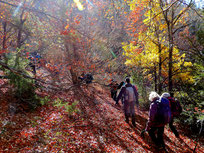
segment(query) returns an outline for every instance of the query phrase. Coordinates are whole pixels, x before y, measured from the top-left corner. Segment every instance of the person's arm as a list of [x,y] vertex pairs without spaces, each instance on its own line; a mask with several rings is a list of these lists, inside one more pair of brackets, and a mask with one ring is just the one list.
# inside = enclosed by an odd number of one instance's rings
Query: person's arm
[[136,100],[136,104],[138,108],[139,102],[139,100],[138,95],[139,95],[137,90],[135,86],[133,86],[135,96]]
[[149,118],[147,123],[146,130],[149,131],[153,121],[155,120],[155,117],[157,109],[157,104],[153,103],[150,105],[149,114]]
[[118,104],[118,103],[125,91],[125,87],[123,87],[120,92],[116,100],[116,104]]

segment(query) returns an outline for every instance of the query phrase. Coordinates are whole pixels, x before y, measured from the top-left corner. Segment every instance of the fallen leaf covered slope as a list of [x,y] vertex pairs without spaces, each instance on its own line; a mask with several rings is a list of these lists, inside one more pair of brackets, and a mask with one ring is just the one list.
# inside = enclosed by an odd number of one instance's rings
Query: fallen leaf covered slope
[[[144,129],[147,119],[147,112],[141,111],[137,113],[136,127],[135,128],[125,122],[123,112],[121,106],[115,106],[115,102],[111,98],[108,90],[98,85],[91,85],[91,86],[79,88],[74,91],[76,96],[70,97],[69,94],[61,94],[61,96],[67,96],[77,100],[79,104],[77,108],[79,111],[72,114],[67,113],[63,107],[62,108],[56,107],[50,104],[39,108],[34,112],[23,113],[21,112],[11,117],[7,112],[7,99],[1,97],[1,111],[4,112],[0,114],[1,125],[0,152],[77,152],[133,152],[137,153],[154,152],[159,152],[154,147],[147,133],[143,139],[140,135],[140,132]],[[164,137],[168,152],[183,153],[193,152],[196,142],[193,140],[182,134],[183,132],[180,128],[179,131],[181,134],[181,138],[177,139],[169,129],[170,128],[166,127]],[[195,152],[203,152],[204,148],[199,143]]]

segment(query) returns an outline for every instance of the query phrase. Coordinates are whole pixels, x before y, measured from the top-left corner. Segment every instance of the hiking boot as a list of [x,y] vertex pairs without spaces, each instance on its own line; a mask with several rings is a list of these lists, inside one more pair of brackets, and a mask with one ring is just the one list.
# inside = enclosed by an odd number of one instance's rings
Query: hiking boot
[[134,115],[132,118],[132,124],[135,128],[136,126],[135,120],[136,120],[135,116]]
[[127,116],[125,116],[125,122],[129,124],[129,117]]
[[181,138],[180,137],[178,133],[175,133],[175,135],[177,138]]
[[157,145],[157,149],[159,150],[163,150],[166,151],[165,146],[166,145]]
[[134,122],[132,123],[133,127],[136,127],[136,123]]

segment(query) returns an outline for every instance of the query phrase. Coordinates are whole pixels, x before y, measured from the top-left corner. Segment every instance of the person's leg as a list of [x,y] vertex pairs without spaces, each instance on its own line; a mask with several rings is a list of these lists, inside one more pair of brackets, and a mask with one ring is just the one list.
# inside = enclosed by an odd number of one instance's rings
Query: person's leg
[[116,102],[117,92],[118,91],[114,91],[113,96],[113,98]]
[[136,123],[134,122],[136,122],[136,118],[135,111],[134,102],[133,102],[131,103],[130,104],[130,112],[132,119],[132,124],[135,128],[136,127]]
[[154,143],[156,146],[157,144],[157,139],[155,135],[155,131],[158,129],[155,127],[151,127],[149,131],[148,130],[149,135]]
[[162,127],[158,127],[157,135],[157,139],[158,145],[164,148],[165,148],[165,144],[163,138],[164,130],[164,126]]
[[125,114],[125,120],[128,124],[129,122],[129,114]]
[[124,108],[125,120],[128,124],[129,123],[129,119],[130,115],[129,106],[127,102],[124,102]]
[[111,98],[115,97],[114,96],[114,93],[112,89],[111,91]]
[[174,120],[174,119],[173,117],[169,123],[169,126],[173,133],[174,133],[176,137],[179,137],[179,133],[178,132],[173,124]]
[[132,116],[132,124],[135,128],[136,126],[136,122],[135,124],[136,120],[136,117],[134,113]]

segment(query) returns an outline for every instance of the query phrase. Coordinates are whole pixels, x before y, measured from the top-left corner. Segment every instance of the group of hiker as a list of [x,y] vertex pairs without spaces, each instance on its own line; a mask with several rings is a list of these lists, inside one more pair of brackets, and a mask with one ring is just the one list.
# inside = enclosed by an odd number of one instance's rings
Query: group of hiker
[[[179,134],[174,125],[173,125],[175,117],[179,116],[182,111],[182,108],[179,102],[179,101],[172,97],[169,93],[165,92],[161,96],[157,93],[153,91],[152,91],[149,96],[150,104],[148,122],[147,120],[146,129],[141,132],[141,136],[145,132],[147,131],[153,142],[158,149],[165,149],[165,145],[163,137],[165,124],[166,126],[168,123],[170,128],[177,138],[179,138]],[[125,118],[125,122],[129,123],[129,119],[131,116],[132,120],[132,124],[135,128],[136,127],[136,123],[135,104],[138,110],[139,104],[138,95],[138,91],[136,86],[131,84],[130,82],[130,78],[128,76],[125,81],[127,82],[122,82],[119,84],[115,81],[114,80],[109,84],[111,89],[111,96],[116,103],[114,104],[118,105],[120,99],[122,101]],[[118,90],[121,89],[119,93],[117,97],[117,90]]]
[[[152,91],[149,96],[150,105],[149,112],[149,116],[148,120],[146,124],[146,129],[141,132],[141,136],[147,131],[153,142],[157,148],[161,149],[165,149],[165,145],[163,137],[165,124],[166,126],[168,123],[170,128],[177,138],[179,138],[179,134],[174,125],[173,125],[175,117],[179,116],[182,111],[182,108],[179,102],[179,101],[172,97],[169,93],[165,92],[161,96],[157,93],[153,91]],[[131,118],[132,126],[136,128],[136,120],[135,105],[138,111],[139,110],[139,106],[138,91],[136,86],[131,84],[130,81],[130,77],[126,77],[125,82],[123,81],[119,83],[113,79],[112,79],[110,84],[109,85],[112,99],[114,100],[116,105],[118,105],[120,100],[122,101],[123,107],[126,122],[129,123],[129,119]],[[77,78],[80,82],[88,84],[92,83],[93,79],[93,77],[91,73],[83,73]],[[35,56],[30,56],[30,64],[29,64],[32,69],[34,74],[36,74],[36,68],[35,66],[37,62],[40,57],[37,53]],[[57,74],[60,72],[56,69],[52,70]],[[48,62],[46,65],[49,68]],[[118,90],[120,90],[118,94],[117,95]]]

